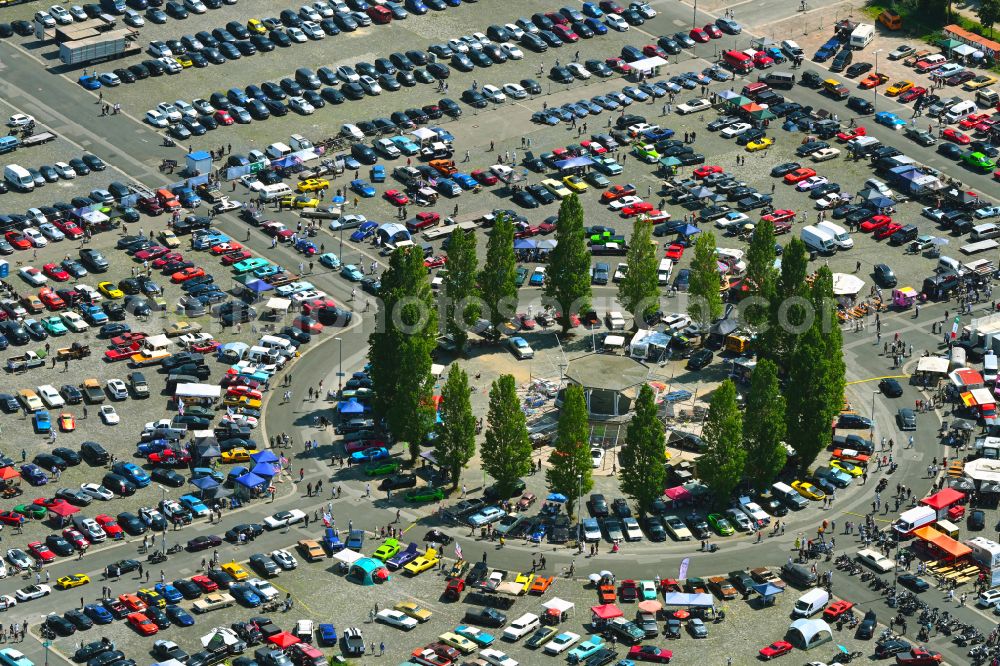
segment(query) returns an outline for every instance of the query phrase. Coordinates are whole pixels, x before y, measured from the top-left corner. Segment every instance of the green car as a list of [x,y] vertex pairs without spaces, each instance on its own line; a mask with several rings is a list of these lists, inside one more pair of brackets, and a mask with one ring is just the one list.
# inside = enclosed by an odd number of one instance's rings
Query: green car
[[729,521],[723,515],[714,513],[707,516],[707,520],[709,524],[716,532],[722,536],[729,536],[734,534],[735,530]]
[[43,520],[47,514],[47,509],[43,506],[32,504],[21,504],[14,507],[14,511],[31,519],[38,520]]
[[596,171],[590,171],[584,176],[584,180],[592,186],[598,188],[605,188],[610,185],[610,181],[602,174]]
[[388,538],[374,552],[373,557],[384,562],[395,555],[401,550],[401,546],[396,538]]
[[983,153],[979,152],[963,153],[962,158],[965,163],[975,168],[985,171],[993,170],[996,166],[995,161],[991,159]]
[[521,287],[525,282],[528,276],[529,272],[527,268],[523,266],[518,266],[516,273],[516,286]]
[[236,262],[233,266],[234,271],[239,274],[243,274],[267,265],[271,262],[267,260],[259,257],[254,257]]
[[434,487],[425,487],[410,491],[406,496],[407,501],[414,502],[430,502],[444,499],[445,495],[444,490]]
[[632,151],[639,159],[651,164],[657,162],[660,158],[660,156],[653,145],[649,144],[643,145],[636,145]]
[[380,461],[367,466],[364,471],[367,476],[383,476],[395,473],[400,467],[400,463],[396,461]]
[[60,317],[56,316],[50,316],[42,319],[41,324],[48,333],[53,336],[60,336],[66,334],[68,330],[63,323]]

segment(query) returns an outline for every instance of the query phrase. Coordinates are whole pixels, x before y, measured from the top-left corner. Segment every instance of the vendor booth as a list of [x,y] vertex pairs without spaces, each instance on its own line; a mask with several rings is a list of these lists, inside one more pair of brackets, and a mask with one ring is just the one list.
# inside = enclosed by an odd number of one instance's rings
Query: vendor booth
[[912,534],[937,558],[953,562],[971,554],[971,548],[960,542],[942,533],[928,525],[916,529]]
[[945,488],[935,494],[920,500],[919,504],[934,509],[937,515],[938,520],[944,519],[959,520],[963,517],[965,512],[966,494],[951,488]]

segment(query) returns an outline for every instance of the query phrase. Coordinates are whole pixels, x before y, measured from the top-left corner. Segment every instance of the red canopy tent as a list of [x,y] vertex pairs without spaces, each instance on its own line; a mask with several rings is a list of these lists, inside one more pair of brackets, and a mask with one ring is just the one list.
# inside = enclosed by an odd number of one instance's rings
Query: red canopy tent
[[280,648],[285,649],[293,645],[301,642],[299,638],[288,632],[282,632],[271,636],[266,639]]
[[48,508],[48,513],[56,515],[63,518],[78,512],[79,508],[64,502],[53,505]]
[[946,514],[950,519],[959,519],[964,512],[964,506],[960,506],[966,498],[966,494],[949,487],[942,490],[935,494],[920,500],[920,504],[934,509],[939,519],[944,518]]
[[591,611],[596,619],[605,620],[609,620],[614,618],[623,616],[623,611],[614,604],[606,604],[602,605],[591,607]]

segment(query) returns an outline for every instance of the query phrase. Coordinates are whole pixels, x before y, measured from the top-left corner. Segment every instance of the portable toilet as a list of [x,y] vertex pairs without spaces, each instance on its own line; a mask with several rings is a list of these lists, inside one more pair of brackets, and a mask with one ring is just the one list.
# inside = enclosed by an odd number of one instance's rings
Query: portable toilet
[[9,262],[4,260],[0,260],[0,278],[4,278],[8,277],[9,273]]
[[185,174],[190,177],[200,175],[210,174],[212,170],[212,159],[210,154],[202,150],[189,153],[185,156],[186,164]]

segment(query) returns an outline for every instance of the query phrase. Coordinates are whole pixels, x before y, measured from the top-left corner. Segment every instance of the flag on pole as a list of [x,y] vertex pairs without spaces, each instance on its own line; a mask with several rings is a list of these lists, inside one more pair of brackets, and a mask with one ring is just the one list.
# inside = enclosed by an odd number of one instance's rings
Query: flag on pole
[[329,512],[324,512],[323,517],[323,522],[324,526],[329,527],[332,516]]
[[231,419],[235,416],[235,412],[232,406],[227,406],[227,416]]
[[179,415],[182,416],[184,415],[184,404],[185,404],[183,400],[179,400],[178,403],[177,410]]
[[956,316],[953,321],[953,325],[951,333],[951,338],[956,340],[960,322],[960,317]]
[[461,547],[457,542],[455,545],[455,555],[458,560],[464,559]]

